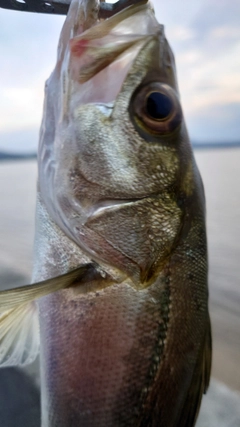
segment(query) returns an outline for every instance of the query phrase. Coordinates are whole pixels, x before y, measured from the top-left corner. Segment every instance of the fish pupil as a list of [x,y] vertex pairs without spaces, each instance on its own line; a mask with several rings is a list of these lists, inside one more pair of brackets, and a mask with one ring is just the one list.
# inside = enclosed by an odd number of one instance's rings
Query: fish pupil
[[171,100],[167,96],[160,92],[152,92],[148,97],[146,103],[146,110],[148,115],[152,118],[156,120],[161,120],[166,119],[169,115],[172,109],[172,104]]

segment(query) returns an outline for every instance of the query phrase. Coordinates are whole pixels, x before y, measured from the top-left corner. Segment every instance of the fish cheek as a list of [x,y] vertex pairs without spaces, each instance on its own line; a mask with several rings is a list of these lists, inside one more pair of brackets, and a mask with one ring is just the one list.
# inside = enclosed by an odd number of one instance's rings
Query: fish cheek
[[76,151],[74,163],[70,178],[74,186],[74,193],[76,198],[88,197],[109,198],[142,198],[154,193],[156,194],[165,190],[174,184],[177,179],[180,165],[177,146],[181,135],[172,135],[164,139],[158,136],[154,137],[149,141],[136,130],[123,104],[117,106],[119,115],[107,118],[95,107],[91,106],[79,107],[76,112],[76,118],[74,124]]
[[[147,199],[125,205],[103,213],[87,221],[86,228],[102,238],[105,242],[122,256],[126,261],[116,266],[121,270],[126,271],[134,281],[137,287],[141,288],[149,285],[157,275],[162,268],[173,249],[177,240],[181,227],[182,212],[173,200],[166,200],[159,198],[147,198]],[[110,250],[108,262],[112,262]]]

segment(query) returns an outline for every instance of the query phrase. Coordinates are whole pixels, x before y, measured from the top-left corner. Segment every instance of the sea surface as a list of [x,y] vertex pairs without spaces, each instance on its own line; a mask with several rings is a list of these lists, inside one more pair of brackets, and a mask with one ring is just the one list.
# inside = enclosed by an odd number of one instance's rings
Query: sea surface
[[[209,248],[210,311],[213,331],[213,378],[234,390],[240,391],[240,166],[240,148],[218,149],[195,150],[195,156],[204,182],[207,205],[207,225]],[[33,247],[37,168],[36,160],[28,160],[26,161],[0,162],[0,288],[2,289],[29,283],[31,272]]]

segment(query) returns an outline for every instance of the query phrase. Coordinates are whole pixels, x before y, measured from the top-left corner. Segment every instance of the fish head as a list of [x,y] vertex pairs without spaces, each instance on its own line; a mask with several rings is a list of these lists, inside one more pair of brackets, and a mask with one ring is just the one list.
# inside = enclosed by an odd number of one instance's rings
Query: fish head
[[[185,219],[184,200],[194,192],[198,178],[181,107],[173,53],[164,35],[164,27],[157,22],[151,5],[145,2],[128,8],[109,19],[101,21],[98,17],[99,2],[73,2],[60,39],[57,64],[46,86],[45,112],[42,125],[39,150],[39,186],[41,196],[54,222],[93,259],[108,269],[113,267],[119,277],[128,276],[134,286],[143,287],[149,284],[163,267],[177,244]],[[81,13],[76,11],[78,3]]]

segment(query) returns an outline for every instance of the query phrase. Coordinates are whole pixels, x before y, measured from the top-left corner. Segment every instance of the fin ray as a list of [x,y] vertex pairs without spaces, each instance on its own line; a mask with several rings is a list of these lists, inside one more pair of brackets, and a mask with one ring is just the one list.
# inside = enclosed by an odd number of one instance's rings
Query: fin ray
[[22,365],[22,366],[33,362],[39,353],[40,340],[39,335],[38,310],[36,302],[32,302],[30,303],[21,305],[7,311],[7,313],[3,313],[0,318],[0,367]]
[[92,264],[86,264],[65,274],[36,283],[16,288],[3,291],[0,291],[0,315],[6,311],[15,307],[29,302],[49,294],[68,287],[76,280],[82,278],[87,271],[89,267],[92,267]]
[[87,264],[65,274],[37,283],[3,291],[0,291],[0,367],[23,365],[33,362],[37,356],[39,352],[40,343],[39,330],[38,309],[37,304],[34,300],[49,294],[68,287],[76,281],[82,279],[88,270],[92,268],[93,264]]

